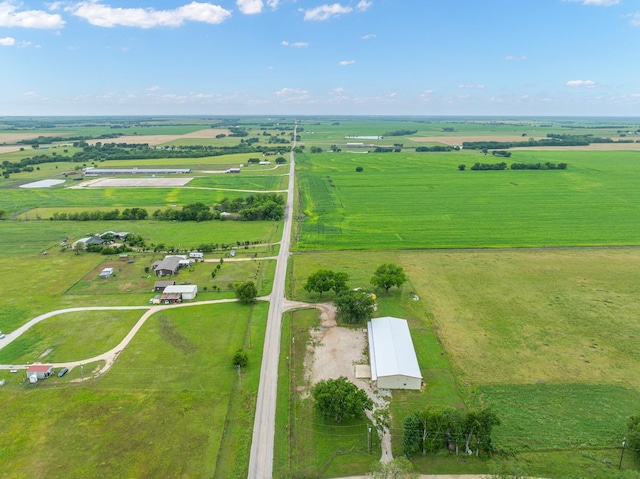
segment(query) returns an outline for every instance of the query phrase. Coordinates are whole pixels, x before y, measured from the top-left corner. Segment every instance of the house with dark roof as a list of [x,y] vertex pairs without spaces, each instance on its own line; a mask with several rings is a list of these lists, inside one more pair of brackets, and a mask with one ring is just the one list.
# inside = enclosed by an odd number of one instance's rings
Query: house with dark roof
[[166,256],[163,260],[153,265],[153,269],[157,277],[170,276],[175,275],[180,267],[180,261],[185,258],[181,256]]

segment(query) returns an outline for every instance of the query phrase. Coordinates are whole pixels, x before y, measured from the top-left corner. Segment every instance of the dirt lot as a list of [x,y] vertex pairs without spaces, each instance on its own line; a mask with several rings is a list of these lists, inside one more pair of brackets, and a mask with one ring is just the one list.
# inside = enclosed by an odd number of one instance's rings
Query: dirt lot
[[[304,364],[308,384],[314,385],[320,381],[328,379],[333,379],[343,376],[366,392],[369,397],[374,401],[375,409],[385,409],[388,405],[386,398],[391,396],[390,390],[376,390],[375,395],[369,380],[355,379],[355,364],[368,364],[366,350],[368,346],[366,328],[350,329],[337,326],[336,309],[332,304],[318,304],[318,308],[321,312],[321,325],[311,331],[311,338]],[[392,460],[390,432],[387,430],[380,436],[382,452],[381,461],[386,462]],[[366,415],[375,423],[372,412]]]
[[213,138],[219,134],[228,134],[231,132],[226,129],[214,129],[210,128],[193,132],[183,135],[138,135],[122,136],[116,139],[110,140],[94,140],[87,142],[94,145],[97,141],[108,142],[126,143],[133,144],[147,144],[151,146],[156,146],[180,139],[189,139],[200,138],[204,139]]
[[189,183],[193,178],[190,177],[186,178],[162,178],[102,178],[91,180],[75,186],[72,188],[81,188],[85,187],[96,188],[119,187],[170,187],[183,186]]

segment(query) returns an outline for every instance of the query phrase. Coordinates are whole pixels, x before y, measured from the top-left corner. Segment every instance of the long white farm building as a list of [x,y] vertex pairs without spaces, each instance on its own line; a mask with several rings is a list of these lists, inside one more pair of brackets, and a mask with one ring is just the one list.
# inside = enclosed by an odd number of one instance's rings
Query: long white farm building
[[422,384],[422,377],[407,322],[406,320],[392,317],[373,318],[368,324],[368,333],[371,373],[371,379],[380,389],[420,389]]

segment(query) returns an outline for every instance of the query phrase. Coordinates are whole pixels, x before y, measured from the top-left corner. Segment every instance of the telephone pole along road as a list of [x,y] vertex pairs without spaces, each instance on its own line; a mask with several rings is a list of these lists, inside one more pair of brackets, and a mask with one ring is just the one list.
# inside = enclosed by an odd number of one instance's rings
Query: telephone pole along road
[[297,126],[294,126],[293,145],[290,155],[290,161],[288,191],[284,217],[284,225],[277,262],[270,302],[261,369],[249,465],[248,479],[272,479],[275,425],[277,386],[283,305],[285,296],[286,273],[289,254],[293,215],[294,191],[294,154],[293,149],[296,145]]

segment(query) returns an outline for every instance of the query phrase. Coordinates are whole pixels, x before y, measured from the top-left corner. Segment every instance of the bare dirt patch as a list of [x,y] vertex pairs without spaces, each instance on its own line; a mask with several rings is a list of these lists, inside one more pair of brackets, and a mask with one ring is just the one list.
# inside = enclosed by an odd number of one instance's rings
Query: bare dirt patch
[[97,187],[101,188],[112,187],[171,187],[184,186],[190,182],[193,178],[189,177],[190,178],[105,178],[96,180],[92,180],[79,186],[80,187],[88,187],[92,188]]
[[[367,416],[376,425],[375,411],[387,409],[388,403],[385,398],[392,394],[387,390],[373,390],[369,380],[357,379],[355,372],[357,364],[369,364],[366,356],[367,340],[366,328],[351,329],[338,326],[336,318],[336,308],[330,304],[318,304],[317,308],[321,311],[321,324],[310,332],[311,337],[304,363],[307,383],[312,386],[323,380],[336,378],[343,376],[366,392],[374,403],[374,411],[368,412]],[[388,429],[378,426],[382,452],[381,461],[386,462],[393,459],[391,451],[391,438]]]
[[93,145],[98,142],[107,143],[117,143],[140,144],[147,144],[150,146],[156,146],[173,141],[182,137],[182,135],[133,135],[129,136],[123,136],[112,139],[101,140],[97,139],[88,141],[89,144]]
[[9,146],[4,145],[0,146],[0,154],[13,152],[18,151],[21,149],[19,148],[24,148],[24,146],[14,145],[16,146]]
[[208,129],[204,129],[189,133],[181,136],[181,138],[215,138],[218,134],[223,134],[227,135],[231,133],[228,129],[215,129],[212,128]]

